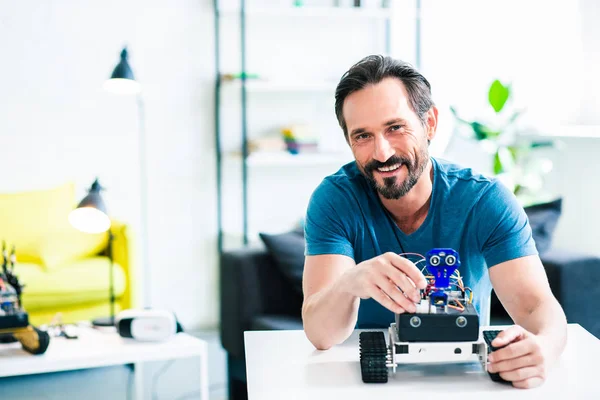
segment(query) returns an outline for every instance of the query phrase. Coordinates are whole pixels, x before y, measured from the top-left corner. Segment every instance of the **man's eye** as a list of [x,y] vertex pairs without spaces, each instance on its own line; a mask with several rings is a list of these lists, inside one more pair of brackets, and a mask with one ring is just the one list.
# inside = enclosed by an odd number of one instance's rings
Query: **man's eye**
[[401,125],[394,125],[390,127],[390,130],[393,131],[397,131],[403,128],[403,126]]
[[355,136],[355,140],[363,140],[368,139],[369,135],[365,133],[361,134]]

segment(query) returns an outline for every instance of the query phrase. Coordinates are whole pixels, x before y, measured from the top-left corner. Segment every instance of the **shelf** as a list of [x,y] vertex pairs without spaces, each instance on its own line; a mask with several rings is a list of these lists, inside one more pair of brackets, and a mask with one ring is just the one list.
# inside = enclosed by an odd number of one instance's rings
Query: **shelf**
[[[374,8],[338,7],[280,7],[262,8],[260,7],[246,8],[246,16],[267,17],[292,17],[311,18],[315,17],[338,18],[359,18],[382,19],[386,19],[391,17],[391,9],[387,8]],[[231,8],[223,8],[218,11],[223,15],[232,16],[239,16],[241,9]]]
[[[353,160],[352,156],[344,153],[307,153],[294,155],[287,152],[256,152],[250,154],[247,159],[248,165],[257,167],[266,166],[276,166],[280,167],[289,166],[293,167],[300,166],[338,165],[341,166]],[[228,157],[241,161],[241,154],[237,153],[230,153]]]
[[[253,92],[257,93],[266,92],[329,92],[334,93],[337,86],[337,82],[316,81],[296,82],[292,82],[272,80],[256,80],[248,79],[246,82],[246,88],[248,92]],[[239,80],[225,81],[223,83],[223,87],[232,88],[230,87],[241,88],[241,81]]]

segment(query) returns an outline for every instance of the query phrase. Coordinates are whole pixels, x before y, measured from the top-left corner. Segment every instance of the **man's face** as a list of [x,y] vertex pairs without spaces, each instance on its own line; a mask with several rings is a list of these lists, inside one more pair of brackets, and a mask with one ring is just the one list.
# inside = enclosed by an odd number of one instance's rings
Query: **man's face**
[[429,159],[428,142],[433,136],[435,129],[429,129],[430,124],[435,127],[437,112],[434,107],[428,114],[428,128],[424,127],[419,118],[409,105],[406,89],[401,81],[395,78],[386,78],[377,84],[368,86],[349,95],[344,102],[343,111],[348,133],[348,140],[359,168],[374,188],[386,199],[398,199],[408,193],[416,183],[426,167]]

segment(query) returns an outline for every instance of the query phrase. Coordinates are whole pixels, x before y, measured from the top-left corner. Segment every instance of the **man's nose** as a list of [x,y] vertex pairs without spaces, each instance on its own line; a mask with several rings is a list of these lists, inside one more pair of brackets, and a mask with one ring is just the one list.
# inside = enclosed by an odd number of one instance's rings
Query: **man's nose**
[[383,163],[387,161],[389,158],[395,154],[395,150],[390,143],[385,137],[375,137],[375,147],[373,157],[376,160]]

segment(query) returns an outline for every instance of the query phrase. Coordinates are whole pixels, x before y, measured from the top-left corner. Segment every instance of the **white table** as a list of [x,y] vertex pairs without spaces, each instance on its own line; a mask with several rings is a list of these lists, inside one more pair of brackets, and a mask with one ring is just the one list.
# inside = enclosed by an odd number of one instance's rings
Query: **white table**
[[499,399],[543,399],[544,395],[562,399],[600,399],[600,383],[597,366],[600,359],[600,341],[576,323],[568,326],[568,342],[565,352],[542,386],[532,389],[517,389],[512,386],[493,382],[479,363],[449,364],[407,364],[399,366],[395,375],[391,374],[387,384],[366,384],[362,382],[359,362],[358,329],[343,343],[324,351],[317,351],[308,340],[302,330],[292,331],[245,331],[246,362],[249,400],[302,399],[318,400],[344,399],[377,400],[405,398],[446,398],[486,400]]
[[200,392],[202,400],[208,400],[208,351],[207,342],[184,333],[180,333],[162,342],[142,342],[120,337],[115,330],[102,331],[91,328],[78,327],[78,339],[67,339],[63,337],[53,337],[47,350],[44,354],[35,356],[23,351],[20,343],[6,344],[0,344],[0,377],[5,377],[84,369],[129,364],[134,364],[136,398],[143,399],[142,377],[143,362],[177,359],[192,357],[200,357]]

